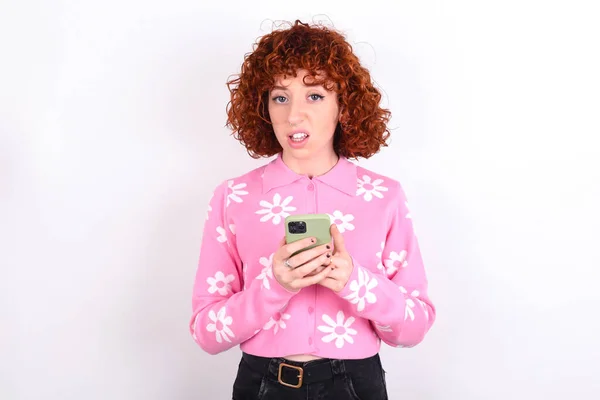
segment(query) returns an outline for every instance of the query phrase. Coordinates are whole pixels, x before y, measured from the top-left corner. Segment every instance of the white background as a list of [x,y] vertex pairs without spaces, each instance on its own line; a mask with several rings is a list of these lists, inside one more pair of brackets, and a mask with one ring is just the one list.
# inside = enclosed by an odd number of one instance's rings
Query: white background
[[192,286],[207,203],[214,185],[267,161],[250,159],[225,128],[226,78],[238,72],[244,55],[258,37],[270,31],[273,20],[323,20],[344,32],[384,93],[384,105],[393,112],[391,145],[362,165],[400,180],[409,197],[430,279],[430,293],[437,306],[438,320],[423,344],[413,349],[382,348],[391,399],[596,399],[600,397],[599,302],[598,280],[600,212],[599,113],[600,103],[599,16],[593,2],[523,1],[368,1],[360,8],[345,1],[234,1],[209,3],[195,0],[0,1],[0,267],[0,399],[176,400],[228,399],[240,354],[238,348],[213,357],[201,352],[188,334]]

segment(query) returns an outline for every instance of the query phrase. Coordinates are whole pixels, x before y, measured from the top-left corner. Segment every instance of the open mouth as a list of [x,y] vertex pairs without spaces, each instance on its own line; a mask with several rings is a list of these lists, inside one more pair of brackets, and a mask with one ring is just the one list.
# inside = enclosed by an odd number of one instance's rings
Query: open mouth
[[295,142],[301,142],[307,138],[308,138],[309,135],[305,132],[296,132],[289,136],[292,141]]

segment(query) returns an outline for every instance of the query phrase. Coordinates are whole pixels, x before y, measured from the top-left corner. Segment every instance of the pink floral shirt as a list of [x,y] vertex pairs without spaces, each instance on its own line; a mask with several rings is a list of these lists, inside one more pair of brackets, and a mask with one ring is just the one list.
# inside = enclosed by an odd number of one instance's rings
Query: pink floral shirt
[[[281,357],[294,354],[310,354],[323,357],[352,359],[370,357],[378,352],[382,341],[394,347],[411,347],[421,342],[435,320],[435,309],[427,294],[427,279],[404,192],[397,181],[370,171],[343,158],[326,174],[312,179],[295,173],[286,166],[279,155],[276,159],[242,176],[224,182],[216,188],[208,209],[193,292],[190,331],[197,344],[208,353],[217,354],[239,345],[244,352],[265,357]],[[354,264],[352,275],[343,290],[337,293],[320,285],[313,285],[292,293],[279,284],[272,273],[272,257],[284,235],[284,219],[288,214],[327,213],[339,228]]]

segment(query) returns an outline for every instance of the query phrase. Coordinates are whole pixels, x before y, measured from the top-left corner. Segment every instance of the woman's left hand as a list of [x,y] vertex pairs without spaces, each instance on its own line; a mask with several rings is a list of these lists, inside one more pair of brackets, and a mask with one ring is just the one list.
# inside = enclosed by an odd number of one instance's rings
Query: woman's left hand
[[330,263],[334,264],[333,269],[328,275],[328,276],[317,283],[332,290],[335,292],[339,292],[344,288],[353,272],[353,262],[351,257],[346,250],[343,237],[336,225],[332,224],[330,229],[333,240],[334,249],[332,257],[330,259]]

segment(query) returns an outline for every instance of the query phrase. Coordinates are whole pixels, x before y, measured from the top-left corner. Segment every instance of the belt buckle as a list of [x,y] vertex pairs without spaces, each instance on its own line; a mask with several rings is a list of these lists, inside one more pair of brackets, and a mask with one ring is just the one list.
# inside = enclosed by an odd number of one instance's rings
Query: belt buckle
[[[299,388],[302,386],[303,376],[303,368],[282,362],[279,365],[278,378],[278,382],[283,385],[286,386],[294,388]],[[286,367],[294,369],[298,371],[299,372],[298,379],[298,383],[294,385],[283,381],[281,375],[282,377],[282,373],[283,367]]]

